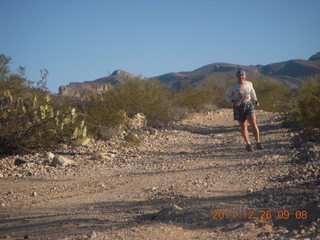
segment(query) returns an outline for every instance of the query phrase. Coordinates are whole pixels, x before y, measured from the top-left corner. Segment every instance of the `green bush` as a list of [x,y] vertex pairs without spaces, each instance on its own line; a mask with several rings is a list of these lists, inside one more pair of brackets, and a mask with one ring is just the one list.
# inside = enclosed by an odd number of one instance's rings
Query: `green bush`
[[215,82],[210,82],[204,87],[206,94],[210,100],[210,104],[216,108],[225,108],[231,105],[226,101],[225,96],[226,91],[229,86],[232,82],[233,81],[227,80],[225,84],[219,84]]
[[197,111],[201,111],[204,105],[208,103],[210,101],[209,99],[206,91],[202,89],[197,89],[187,88],[177,91],[173,92],[171,99],[171,100],[176,107],[185,108],[186,108],[188,112]]
[[138,136],[137,134],[133,133],[130,134],[125,136],[124,138],[127,143],[133,146],[139,146],[141,142],[141,141]]
[[76,108],[72,108],[67,112],[63,112],[59,109],[54,108],[51,103],[51,99],[49,95],[43,96],[35,96],[31,98],[27,98],[23,99],[12,96],[9,90],[0,92],[0,154],[19,152],[27,152],[36,149],[54,147],[61,143],[69,143],[73,142],[79,144],[86,144],[89,140],[86,136],[86,127],[83,119],[80,119],[76,112]]
[[86,117],[86,121],[90,135],[99,138],[108,138],[114,135],[118,135],[121,130],[121,125],[125,124],[126,117],[126,113],[104,97],[100,95],[92,95],[88,96],[86,100],[79,102],[78,106],[80,110]]
[[167,122],[171,119],[168,114],[169,102],[169,93],[159,81],[149,81],[139,78],[135,78],[128,81],[127,83],[116,86],[114,90],[106,92],[100,95],[95,95],[87,96],[87,99],[81,103],[80,109],[86,116],[89,129],[92,134],[96,136],[102,136],[107,137],[112,134],[111,128],[118,128],[119,125],[124,124],[127,117],[131,117],[140,112],[145,115],[150,126],[157,126]]
[[282,112],[287,111],[291,108],[293,96],[291,91],[281,83],[275,83],[267,80],[263,78],[261,78],[257,80],[253,82],[253,83],[256,93],[258,99],[260,104],[259,108],[265,110],[265,111],[276,112]]
[[109,137],[115,134],[119,134],[122,129],[118,127],[125,124],[127,117],[131,117],[138,113],[142,113],[146,116],[148,125],[154,127],[162,126],[174,120],[178,120],[184,117],[191,112],[206,110],[223,106],[227,105],[224,97],[226,86],[219,85],[211,83],[210,87],[206,86],[196,89],[190,87],[179,90],[169,91],[159,80],[151,81],[139,78],[133,78],[126,83],[116,86],[113,91],[108,91],[102,94],[97,95],[86,93],[85,100],[81,101],[77,106],[83,114],[85,114],[89,132],[96,137]]
[[169,121],[170,117],[168,114],[167,110],[169,106],[169,100],[168,102],[169,92],[161,83],[157,81],[150,81],[143,79],[138,78],[134,78],[125,84],[116,87],[116,89],[108,94],[111,99],[117,104],[119,108],[123,110],[131,117],[140,112],[144,114],[148,121],[149,125],[155,126]]
[[297,124],[305,128],[320,128],[320,83],[314,79],[309,80],[301,89],[299,93],[299,97],[297,98],[293,112],[289,114],[287,120]]
[[43,72],[46,75],[38,82],[37,87],[30,87],[32,83],[24,77],[24,68],[20,67],[19,74],[10,73],[9,63],[11,59],[3,55],[0,55],[0,154],[6,154],[20,152],[27,152],[41,148],[55,147],[61,143],[67,143],[86,144],[89,140],[86,136],[86,127],[82,116],[78,115],[76,109],[70,105],[64,104],[64,108],[59,105],[63,101],[56,101],[57,97],[52,101],[52,96],[47,93],[45,86],[46,82],[45,78],[48,73],[47,71]]

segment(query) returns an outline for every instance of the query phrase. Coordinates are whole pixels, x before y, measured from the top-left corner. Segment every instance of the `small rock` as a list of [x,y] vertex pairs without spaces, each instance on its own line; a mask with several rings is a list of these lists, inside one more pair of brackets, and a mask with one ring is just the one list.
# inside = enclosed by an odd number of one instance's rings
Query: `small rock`
[[293,235],[298,235],[298,231],[295,229],[293,229],[292,232]]
[[183,209],[183,208],[175,204],[173,205],[173,209],[174,209],[178,211],[182,211]]
[[116,157],[116,153],[112,152],[99,152],[101,151],[95,153],[95,155],[96,155],[98,159],[109,160],[110,160]]
[[53,159],[55,156],[56,155],[51,152],[47,152],[46,155],[46,157],[49,161],[53,160]]
[[37,197],[37,193],[36,192],[32,192],[31,196],[36,197]]
[[286,234],[287,233],[289,233],[289,230],[287,228],[281,227],[277,229],[279,230],[277,231],[279,231]]
[[316,230],[317,229],[316,226],[312,225],[310,227],[309,225],[308,231],[311,231],[312,232]]
[[262,232],[258,234],[257,237],[262,238],[270,238],[271,237],[271,233],[269,232]]
[[251,189],[250,187],[247,191],[248,193],[252,193],[253,191],[252,187]]
[[20,158],[16,158],[14,162],[15,167],[16,166],[20,166],[27,163],[28,162]]
[[65,150],[69,150],[67,149],[69,148],[67,144],[63,144],[62,146],[61,144],[61,148]]
[[273,230],[273,226],[270,224],[265,224],[267,225],[263,225],[265,226],[263,227],[265,231],[270,232],[274,231]]
[[276,160],[280,159],[280,156],[278,155],[274,155],[272,158],[272,160]]
[[158,130],[154,129],[155,128],[150,128],[149,131],[150,135],[152,135],[156,136],[158,134]]
[[93,231],[89,233],[88,237],[91,238],[97,238],[97,233],[94,231]]
[[306,233],[305,229],[301,229],[300,232],[300,234],[305,234]]
[[33,175],[33,171],[29,170],[25,170],[22,172],[26,174],[24,175],[31,176]]
[[254,223],[246,222],[246,224],[245,222],[243,226],[249,230],[251,230],[255,228],[255,224]]
[[74,161],[65,157],[61,156],[55,156],[52,161],[51,164],[51,165],[55,167],[60,166],[66,167],[66,166],[74,164]]

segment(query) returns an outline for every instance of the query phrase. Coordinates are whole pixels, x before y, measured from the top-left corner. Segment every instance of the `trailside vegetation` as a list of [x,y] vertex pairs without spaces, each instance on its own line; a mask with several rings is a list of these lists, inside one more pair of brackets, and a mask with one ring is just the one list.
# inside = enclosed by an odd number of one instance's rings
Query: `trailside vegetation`
[[0,54],[0,154],[22,153],[27,152],[41,148],[51,148],[56,147],[62,143],[68,143],[85,144],[90,141],[86,136],[87,129],[83,117],[77,114],[77,110],[71,106],[60,107],[56,102],[52,100],[52,97],[46,90],[44,77],[33,88],[33,83],[27,81],[23,74],[19,73],[11,73],[9,68],[10,58]]
[[[25,68],[19,67],[16,73],[12,73],[9,68],[10,58],[0,54],[0,154],[9,153],[26,152],[41,149],[55,148],[63,143],[72,144],[88,144],[92,138],[101,138],[108,139],[113,136],[123,133],[128,119],[138,113],[144,113],[149,127],[161,127],[173,121],[184,118],[188,113],[213,110],[231,106],[225,99],[225,92],[230,83],[220,84],[210,81],[202,86],[195,87],[185,86],[177,90],[168,90],[160,81],[143,79],[139,77],[133,78],[127,82],[116,86],[113,90],[98,94],[84,92],[81,99],[67,97],[51,94],[46,87],[47,70],[41,70],[41,80],[34,82],[25,78]],[[290,119],[304,126],[319,127],[320,99],[320,93],[319,82],[311,81],[301,91],[300,97],[295,101],[295,107]],[[259,108],[268,111],[288,111],[294,100],[293,95],[284,85],[270,82],[264,79],[260,79],[253,82],[260,104]]]
[[259,101],[259,109],[260,109],[271,112],[284,112],[290,110],[292,106],[293,94],[284,84],[280,83],[275,83],[263,78],[260,78],[260,79],[253,81],[254,88],[256,92],[257,97]]
[[300,89],[298,98],[295,99],[294,104],[293,111],[287,115],[287,121],[293,123],[298,126],[305,128],[320,128],[320,82],[315,79],[311,79]]

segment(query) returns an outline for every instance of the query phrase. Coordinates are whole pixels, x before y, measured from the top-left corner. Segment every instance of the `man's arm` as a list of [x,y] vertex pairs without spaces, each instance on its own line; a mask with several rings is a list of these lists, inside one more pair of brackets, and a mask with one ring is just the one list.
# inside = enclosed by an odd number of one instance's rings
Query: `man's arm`
[[258,102],[256,94],[252,83],[251,87],[250,96],[252,100],[252,101],[255,105],[259,106],[259,102]]

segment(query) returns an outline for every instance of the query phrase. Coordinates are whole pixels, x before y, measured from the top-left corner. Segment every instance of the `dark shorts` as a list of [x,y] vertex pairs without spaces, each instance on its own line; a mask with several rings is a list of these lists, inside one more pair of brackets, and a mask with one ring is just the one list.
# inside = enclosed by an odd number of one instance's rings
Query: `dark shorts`
[[254,112],[254,105],[251,101],[247,101],[249,102],[243,104],[239,106],[233,106],[234,118],[234,120],[243,121],[244,121],[248,118],[246,116],[249,114],[253,114]]

